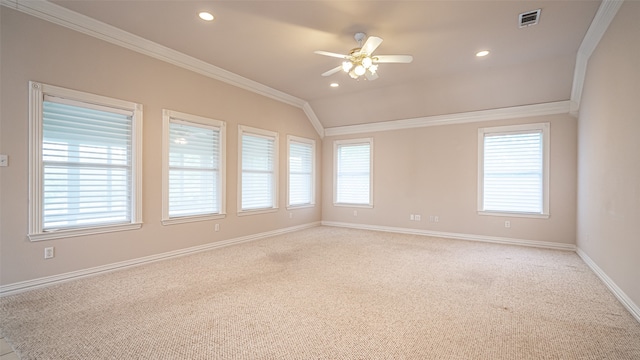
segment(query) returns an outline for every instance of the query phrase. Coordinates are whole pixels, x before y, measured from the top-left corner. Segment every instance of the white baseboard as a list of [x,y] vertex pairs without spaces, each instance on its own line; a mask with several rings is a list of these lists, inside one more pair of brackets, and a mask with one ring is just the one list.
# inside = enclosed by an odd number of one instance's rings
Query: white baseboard
[[373,225],[326,221],[322,221],[322,225],[327,226],[341,227],[368,230],[408,234],[420,235],[444,238],[505,244],[525,246],[551,249],[571,251],[575,251],[576,247],[572,244],[566,244],[550,242],[499,237],[480,235],[444,232],[420,229],[393,227]]
[[590,259],[588,255],[574,245],[530,240],[467,234],[443,232],[427,230],[362,224],[327,221],[316,222],[230,239],[207,244],[119,262],[61,274],[0,286],[0,296],[6,296],[82,278],[168,259],[242,243],[319,226],[319,225],[408,234],[475,241],[526,246],[562,250],[575,251],[592,270],[605,284],[636,320],[640,322],[640,308],[615,284],[611,278]]
[[81,270],[14,283],[0,286],[0,297],[19,293],[77,279],[91,276],[159,261],[228,246],[301,230],[313,227],[320,226],[320,221],[306,224],[269,231],[216,242],[172,251],[119,262]]
[[622,304],[632,315],[640,323],[640,307],[631,300],[615,283],[583,250],[577,247],[576,252],[581,258],[590,268],[604,283]]

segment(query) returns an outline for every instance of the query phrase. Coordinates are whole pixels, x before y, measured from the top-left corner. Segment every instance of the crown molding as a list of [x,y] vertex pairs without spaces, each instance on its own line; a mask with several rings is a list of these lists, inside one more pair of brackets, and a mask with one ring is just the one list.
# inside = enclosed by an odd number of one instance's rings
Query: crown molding
[[434,126],[459,124],[488,121],[538,116],[561,114],[569,113],[571,106],[570,101],[555,102],[486,110],[453,114],[441,115],[373,123],[336,127],[329,128],[325,129],[325,136],[331,136],[397,130]]
[[320,136],[323,136],[323,129],[317,118],[306,101],[236,74],[156,43],[94,19],[67,9],[61,6],[42,0],[35,1],[31,0],[1,0],[1,5],[76,31],[108,42],[197,73],[281,102],[290,105],[303,109],[312,124]]
[[314,127],[321,138],[324,138],[325,132],[325,130],[321,123],[313,111],[313,110],[308,102],[306,102],[303,106],[302,108],[311,123]]
[[574,72],[574,79],[572,87],[571,98],[572,105],[571,114],[577,116],[580,104],[587,68],[588,60],[597,46],[615,16],[620,8],[624,0],[603,0],[581,44],[577,54]]
[[576,63],[574,69],[574,75],[571,94],[571,107],[570,114],[578,118],[578,114],[586,73],[588,60],[588,56],[583,55],[581,52],[578,52],[576,59]]
[[[33,16],[151,57],[258,94],[302,109],[320,137],[345,133],[372,131],[359,129],[369,125],[373,128],[385,130],[384,125],[390,126],[389,130],[397,129],[392,124],[407,128],[435,125],[441,124],[437,117],[429,117],[352,126],[338,127],[324,130],[320,122],[307,101],[285,93],[161,45],[47,1],[39,0],[1,0],[1,5]],[[577,55],[572,87],[570,113],[577,116],[580,104],[588,60],[624,1],[625,0],[603,0],[584,38]],[[424,119],[431,119],[434,124],[426,125],[410,125],[411,122],[424,122]],[[452,114],[444,117],[455,117],[461,114]],[[466,121],[461,120],[447,123],[458,123]],[[407,122],[404,126],[397,122]]]
[[603,0],[583,40],[578,51],[588,57],[592,54],[604,34],[623,3],[625,0]]

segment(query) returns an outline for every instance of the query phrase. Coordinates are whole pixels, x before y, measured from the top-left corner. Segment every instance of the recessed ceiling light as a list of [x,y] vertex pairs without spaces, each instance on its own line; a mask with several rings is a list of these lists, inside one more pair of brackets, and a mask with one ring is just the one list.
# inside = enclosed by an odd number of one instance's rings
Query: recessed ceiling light
[[480,51],[477,53],[476,54],[477,57],[483,57],[489,54],[489,51],[485,50],[481,51]]
[[340,87],[339,86],[339,84],[337,83],[331,83],[330,86],[334,88]]
[[206,21],[211,21],[215,18],[214,17],[211,13],[207,12],[200,12],[199,15],[200,18]]

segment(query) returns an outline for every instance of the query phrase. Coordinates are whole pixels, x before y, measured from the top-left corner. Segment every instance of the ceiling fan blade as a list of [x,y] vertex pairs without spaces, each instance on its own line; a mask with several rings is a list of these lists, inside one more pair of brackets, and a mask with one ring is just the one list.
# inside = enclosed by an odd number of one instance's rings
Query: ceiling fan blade
[[372,73],[368,71],[367,71],[365,75],[366,79],[370,81],[376,80],[379,77],[377,73]]
[[347,55],[340,54],[324,51],[314,51],[315,54],[317,54],[332,57],[340,58],[344,59],[348,59],[350,57]]
[[383,41],[381,38],[373,36],[369,36],[364,44],[361,49],[361,52],[364,53],[371,55]]
[[381,63],[411,63],[413,60],[413,56],[409,55],[377,55],[373,57],[374,62]]
[[337,67],[327,71],[320,76],[326,77],[334,74],[342,70],[342,66],[339,66]]

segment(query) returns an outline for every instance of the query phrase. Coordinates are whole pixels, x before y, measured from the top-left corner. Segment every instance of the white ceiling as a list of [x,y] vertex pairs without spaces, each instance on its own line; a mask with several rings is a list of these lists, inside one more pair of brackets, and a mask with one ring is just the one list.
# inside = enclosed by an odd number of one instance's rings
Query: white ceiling
[[[308,101],[324,127],[331,127],[567,100],[570,96],[576,53],[601,1],[592,0],[544,1],[523,0],[515,1],[274,1],[187,1],[55,0],[54,3],[288,94]],[[375,54],[411,54],[415,58],[412,64],[381,64],[378,71],[380,77],[377,81],[352,80],[343,71],[325,79],[320,74],[339,65],[341,60],[314,54],[314,50],[346,53],[357,45],[352,36],[359,31],[385,39]],[[539,25],[518,29],[518,13],[542,8]],[[204,22],[196,15],[201,11],[209,11],[217,18],[212,22]],[[492,53],[484,58],[476,58],[474,53],[486,49]],[[331,82],[340,83],[338,88],[328,87]]]

